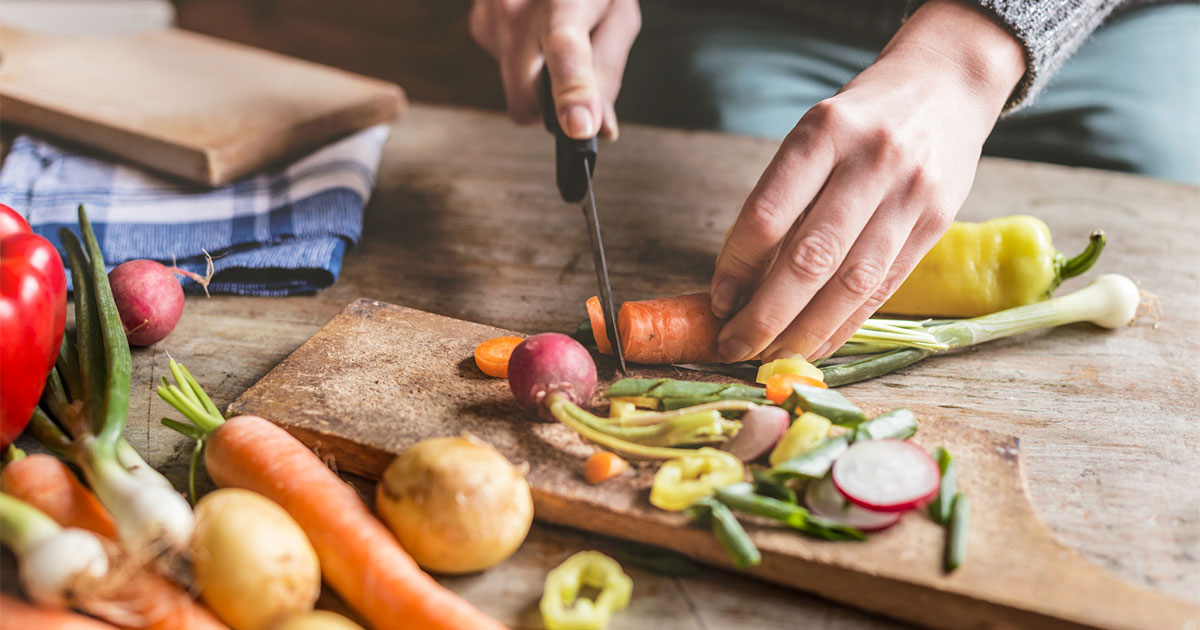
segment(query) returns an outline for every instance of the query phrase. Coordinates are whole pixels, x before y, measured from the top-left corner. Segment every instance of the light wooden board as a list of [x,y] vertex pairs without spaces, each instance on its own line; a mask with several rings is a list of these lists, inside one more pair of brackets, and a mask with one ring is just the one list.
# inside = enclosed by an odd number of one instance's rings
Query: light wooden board
[[[539,421],[516,406],[505,380],[487,378],[474,366],[472,350],[480,341],[512,332],[365,299],[354,302],[229,407],[230,414],[257,414],[281,424],[339,469],[377,479],[392,457],[420,439],[469,432],[495,446],[515,463],[527,465],[538,519],[670,548],[715,564],[728,565],[724,553],[706,530],[689,527],[685,517],[652,508],[646,499],[655,463],[638,463],[633,475],[594,487],[581,478],[583,462],[596,449],[562,424]],[[942,571],[943,530],[920,513],[909,513],[901,524],[862,543],[836,543],[806,539],[790,530],[750,519],[749,529],[765,558],[751,574],[896,618],[946,629],[980,625],[1021,627],[1186,628],[1200,621],[1191,605],[1124,582],[1081,559],[1078,554],[1055,542],[1030,505],[1021,469],[1019,441],[1014,437],[980,430],[936,415],[921,416],[916,441],[929,449],[945,444],[957,459],[960,488],[971,498],[973,515],[967,563],[950,576]],[[641,367],[631,373],[636,377],[713,378],[669,368]],[[618,377],[606,356],[599,361],[602,385]],[[860,400],[878,414],[885,400]]]
[[397,117],[404,105],[403,91],[393,84],[178,29],[166,29],[133,34],[88,37],[41,34],[0,26],[0,115],[5,123],[24,125],[61,138],[94,147],[149,168],[203,184],[220,185],[280,159],[313,148],[346,133]]

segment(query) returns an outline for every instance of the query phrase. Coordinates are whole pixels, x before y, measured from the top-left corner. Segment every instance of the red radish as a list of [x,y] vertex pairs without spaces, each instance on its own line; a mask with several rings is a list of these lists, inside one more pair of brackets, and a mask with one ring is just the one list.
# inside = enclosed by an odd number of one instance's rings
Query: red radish
[[937,492],[940,480],[940,470],[931,456],[915,444],[900,439],[881,439],[857,441],[833,463],[832,479],[838,490],[854,503],[870,510],[886,512],[902,512],[919,506],[931,499]]
[[597,380],[597,372],[591,355],[579,342],[568,336],[557,333],[542,333],[528,338],[514,349],[509,360],[508,378],[511,389],[519,405],[528,410],[537,412],[543,418],[554,419],[548,408],[550,394],[561,394],[573,403],[584,407],[588,406],[595,391]]
[[211,260],[209,277],[202,277],[197,274],[177,268],[170,268],[151,260],[131,260],[119,265],[109,273],[109,280],[118,311],[129,343],[135,346],[149,346],[165,338],[174,328],[181,317],[184,305],[184,293],[174,274],[186,275],[204,286],[206,291],[208,282],[211,277]]
[[905,512],[879,512],[866,509],[854,504],[836,488],[830,477],[826,476],[820,480],[809,483],[805,496],[805,503],[814,514],[858,529],[865,532],[882,530],[892,526],[900,521]]
[[727,450],[744,462],[750,462],[756,460],[773,448],[786,432],[789,426],[790,414],[780,407],[765,405],[757,405],[741,416],[742,427],[727,446]]

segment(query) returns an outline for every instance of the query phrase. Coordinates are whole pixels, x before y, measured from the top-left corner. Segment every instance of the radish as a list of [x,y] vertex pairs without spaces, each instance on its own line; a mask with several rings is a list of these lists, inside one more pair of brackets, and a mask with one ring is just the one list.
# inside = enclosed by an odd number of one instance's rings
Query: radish
[[543,333],[527,338],[512,351],[508,366],[508,378],[511,390],[520,406],[546,419],[555,419],[549,407],[554,400],[564,398],[576,405],[588,406],[594,394],[597,381],[597,372],[591,356],[579,342],[568,336],[558,333]]
[[901,520],[904,512],[881,512],[869,510],[854,504],[838,490],[830,477],[826,477],[809,483],[805,495],[805,503],[814,514],[866,532],[883,530],[896,524]]
[[870,510],[885,512],[901,512],[920,506],[932,498],[939,488],[940,470],[932,457],[921,448],[907,441],[895,439],[857,441],[833,463],[832,479],[838,490],[852,502]]
[[776,406],[758,405],[746,412],[741,418],[742,427],[735,437],[727,445],[727,450],[744,462],[754,461],[773,448],[788,430],[790,415],[786,410]]
[[198,282],[206,290],[212,275],[211,258],[209,264],[209,275],[205,277],[176,267],[169,268],[153,260],[133,260],[120,264],[109,273],[109,281],[119,314],[129,343],[136,346],[149,346],[165,338],[174,328],[180,319],[184,305],[184,294],[175,274],[184,275]]

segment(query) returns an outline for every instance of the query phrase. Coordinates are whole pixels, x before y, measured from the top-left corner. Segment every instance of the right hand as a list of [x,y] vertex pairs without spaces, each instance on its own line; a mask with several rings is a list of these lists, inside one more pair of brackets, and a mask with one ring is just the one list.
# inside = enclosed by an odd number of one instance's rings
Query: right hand
[[618,131],[614,107],[629,51],[642,23],[637,0],[474,0],[469,17],[470,32],[475,41],[497,60],[506,96],[508,113],[518,124],[531,124],[541,119],[538,95],[538,79],[544,63],[552,80],[554,104],[560,124],[568,136],[577,139],[587,139],[598,134],[606,139],[616,139]]

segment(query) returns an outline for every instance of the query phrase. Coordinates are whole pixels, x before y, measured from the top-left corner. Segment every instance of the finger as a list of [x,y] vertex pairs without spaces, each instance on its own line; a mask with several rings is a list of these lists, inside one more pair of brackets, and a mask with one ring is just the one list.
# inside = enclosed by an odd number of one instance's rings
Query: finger
[[733,314],[750,294],[768,268],[776,250],[822,188],[833,167],[834,153],[832,146],[823,135],[816,135],[803,119],[785,140],[746,201],[719,256],[710,289],[715,316],[724,319]]
[[[850,335],[878,306],[878,302],[870,310],[866,308],[883,285],[916,221],[915,213],[907,211],[906,200],[898,199],[884,203],[873,215],[833,277],[794,320],[763,352],[764,358],[770,359],[799,354],[811,358],[823,356],[836,335],[851,325]],[[851,322],[861,311],[866,313],[856,322]]]
[[593,56],[600,94],[604,107],[604,113],[600,132],[602,137],[615,140],[618,134],[618,128],[614,106],[619,93],[629,53],[641,25],[640,11],[636,0],[615,0],[610,10],[591,33]]
[[551,80],[555,107],[561,127],[570,138],[587,139],[597,134],[603,115],[603,106],[595,70],[590,32],[607,8],[604,4],[579,0],[558,0],[548,5],[545,23],[539,34],[540,45]]
[[531,36],[524,36],[514,33],[503,45],[503,50],[500,60],[501,77],[505,93],[507,110],[511,118],[519,124],[532,124],[541,120],[539,103],[537,93],[538,86],[537,82],[542,66],[542,59],[536,40]]
[[496,25],[495,14],[490,0],[475,0],[472,4],[468,17],[468,29],[473,40],[483,49],[496,59],[500,55],[496,42],[495,29]]
[[861,165],[851,161],[843,161],[835,168],[826,186],[807,214],[804,221],[783,246],[763,281],[747,304],[724,327],[719,336],[718,352],[723,360],[731,362],[757,356],[789,325],[838,269],[880,202],[883,193],[870,183],[884,180],[883,168]]

